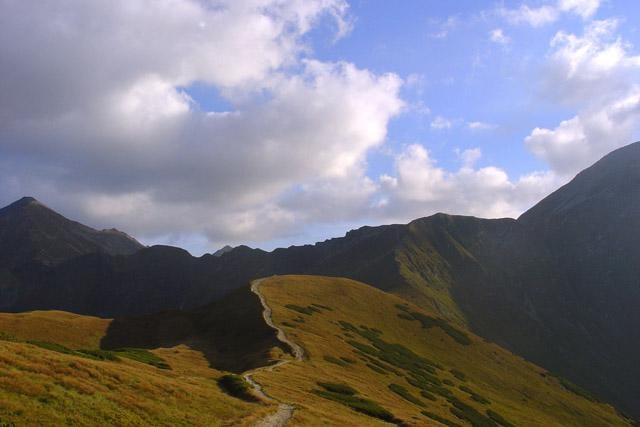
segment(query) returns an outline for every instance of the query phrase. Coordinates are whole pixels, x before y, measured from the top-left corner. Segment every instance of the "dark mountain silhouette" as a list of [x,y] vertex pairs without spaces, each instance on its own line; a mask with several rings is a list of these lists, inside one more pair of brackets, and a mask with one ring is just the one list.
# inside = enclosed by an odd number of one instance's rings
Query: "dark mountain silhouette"
[[[223,253],[196,258],[181,249],[161,245],[130,252],[86,249],[94,246],[52,245],[43,250],[46,256],[37,256],[41,239],[33,240],[33,250],[15,253],[5,243],[0,264],[7,266],[0,274],[0,311],[10,311],[52,308],[102,316],[141,315],[172,309],[192,309],[218,299],[256,278],[273,274],[316,274],[354,278],[411,300],[420,305],[434,309],[453,322],[466,325],[475,332],[571,380],[640,418],[640,369],[635,362],[640,359],[640,234],[640,143],[635,143],[608,155],[517,219],[490,220],[439,214],[402,225],[361,228],[325,242],[267,252],[242,246]],[[42,226],[31,218],[23,228]],[[76,224],[61,217],[60,224]],[[17,211],[14,205],[0,211]],[[67,232],[59,234],[69,241]]]
[[50,209],[32,197],[25,197],[0,210],[0,266],[10,267],[27,262],[34,261],[47,265],[55,265],[72,258],[85,254],[101,252],[111,255],[132,254],[143,247],[139,242],[124,233],[114,229],[98,231],[66,218]]

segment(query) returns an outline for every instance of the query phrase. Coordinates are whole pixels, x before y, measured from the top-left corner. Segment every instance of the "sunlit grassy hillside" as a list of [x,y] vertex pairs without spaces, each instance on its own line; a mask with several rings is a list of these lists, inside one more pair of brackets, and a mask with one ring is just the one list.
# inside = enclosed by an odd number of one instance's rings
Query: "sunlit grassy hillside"
[[260,403],[249,403],[227,395],[216,384],[221,372],[211,369],[201,354],[183,346],[154,352],[170,365],[172,369],[163,369],[126,358],[115,361],[96,360],[49,350],[35,345],[0,340],[0,425],[163,425],[167,426],[190,425],[252,425],[259,418],[274,409]]
[[267,392],[279,399],[300,406],[293,419],[293,425],[375,425],[381,419],[412,425],[439,425],[437,420],[446,425],[519,426],[561,425],[566,426],[600,426],[629,424],[612,407],[592,400],[587,394],[532,364],[463,330],[454,328],[401,299],[355,281],[313,276],[276,276],[263,281],[260,288],[272,309],[274,322],[285,330],[288,336],[306,350],[306,360],[287,364],[272,371],[257,374],[255,379],[264,384]]

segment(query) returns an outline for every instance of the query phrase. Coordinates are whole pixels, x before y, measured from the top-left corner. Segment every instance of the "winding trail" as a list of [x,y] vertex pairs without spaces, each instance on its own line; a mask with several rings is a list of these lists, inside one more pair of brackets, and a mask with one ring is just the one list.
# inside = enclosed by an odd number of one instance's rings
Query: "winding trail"
[[[277,412],[269,415],[258,421],[255,425],[257,427],[284,427],[292,417],[295,407],[288,403],[282,402],[268,395],[265,392],[261,385],[254,380],[252,376],[256,373],[262,371],[271,371],[277,367],[282,366],[292,361],[290,360],[281,360],[275,364],[258,368],[244,374],[243,377],[254,389],[256,395],[266,402],[275,403],[279,404]],[[263,317],[267,325],[277,331],[277,339],[290,347],[295,361],[302,361],[304,356],[304,352],[303,348],[288,338],[283,330],[274,324],[272,318],[272,311],[263,295],[259,292],[259,287],[264,279],[257,279],[251,282],[251,291],[258,296],[263,307]]]

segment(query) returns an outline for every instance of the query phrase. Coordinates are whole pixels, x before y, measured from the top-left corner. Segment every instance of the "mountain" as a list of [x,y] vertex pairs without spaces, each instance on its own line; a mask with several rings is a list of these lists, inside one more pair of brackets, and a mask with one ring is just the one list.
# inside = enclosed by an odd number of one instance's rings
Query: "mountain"
[[439,214],[400,225],[360,228],[338,238],[311,245],[278,249],[271,252],[239,246],[218,256],[193,257],[181,249],[161,246],[140,249],[132,254],[111,254],[106,251],[83,252],[77,256],[35,258],[26,268],[15,263],[23,257],[4,251],[0,264],[13,266],[0,275],[0,311],[21,311],[35,309],[58,309],[103,316],[142,315],[172,309],[189,310],[221,298],[255,278],[278,274],[310,274],[346,277],[359,280],[399,296],[495,342],[611,401],[636,417],[640,417],[640,369],[635,362],[640,359],[640,284],[640,143],[635,143],[609,154],[517,219],[487,219]]
[[[278,414],[291,419],[288,425],[367,426],[395,424],[401,426],[485,426],[489,427],[554,425],[577,426],[629,426],[632,422],[573,384],[409,302],[362,283],[346,279],[314,276],[274,276],[241,288],[214,304],[194,311],[177,311],[133,318],[111,320],[60,312],[36,312],[0,315],[0,367],[6,374],[0,377],[0,419],[5,422],[36,424],[59,423],[91,425],[97,420],[115,420],[120,424],[189,425],[283,425],[264,423]],[[238,348],[250,353],[254,349],[251,365],[237,364]],[[284,352],[285,342],[296,348],[293,355]],[[279,330],[280,344],[268,322]],[[230,375],[227,371],[244,372],[242,377]]]
[[0,267],[11,267],[28,262],[34,261],[47,265],[55,265],[72,258],[82,255],[101,252],[111,255],[126,255],[134,253],[143,247],[140,243],[126,234],[115,229],[98,231],[76,222],[69,220],[50,209],[32,197],[25,197],[0,210]]

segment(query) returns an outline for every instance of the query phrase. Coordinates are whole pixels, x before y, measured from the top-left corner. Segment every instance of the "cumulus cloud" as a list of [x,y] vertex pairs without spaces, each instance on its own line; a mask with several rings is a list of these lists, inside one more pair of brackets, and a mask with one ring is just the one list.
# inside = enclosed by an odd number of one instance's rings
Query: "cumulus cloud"
[[593,16],[600,6],[600,0],[558,0],[555,2],[541,5],[537,7],[533,7],[526,4],[521,4],[519,8],[511,9],[502,7],[498,9],[498,13],[510,23],[515,25],[520,24],[526,24],[536,28],[557,21],[563,13],[569,13],[579,16],[583,19],[587,19]]
[[457,171],[451,172],[439,167],[426,148],[419,144],[413,144],[406,147],[395,159],[396,176],[383,175],[379,180],[385,194],[386,203],[381,208],[386,216],[399,220],[406,220],[439,211],[443,212],[486,217],[513,217],[517,216],[557,186],[556,177],[550,173],[538,172],[525,175],[513,181],[504,170],[495,166],[477,167],[475,165],[481,157],[481,150],[477,148],[458,152],[462,165]]
[[553,129],[536,127],[524,141],[533,153],[548,162],[552,169],[562,175],[571,176],[613,149],[629,143],[638,136],[640,113],[640,56],[631,53],[632,47],[616,33],[618,23],[614,20],[589,22],[581,36],[561,31],[554,36],[550,44],[549,64],[543,90],[548,98],[578,108],[578,113],[573,117],[561,122]]
[[[320,222],[322,212],[303,202],[310,194],[327,197],[328,186],[338,182],[334,205],[352,199],[355,207],[372,189],[364,174],[366,153],[385,141],[388,121],[404,108],[398,93],[402,82],[395,74],[375,74],[345,62],[327,63],[309,59],[302,38],[324,15],[332,19],[340,37],[348,28],[347,4],[340,0],[297,1],[257,0],[218,2],[214,8],[200,1],[179,0],[153,1],[136,0],[119,2],[4,3],[0,15],[0,68],[3,97],[0,101],[0,190],[5,201],[31,193],[70,215],[95,225],[115,224],[138,235],[206,233],[212,241],[262,240],[290,231],[309,217]],[[234,108],[229,111],[202,111],[184,88],[197,81],[217,89]]]

